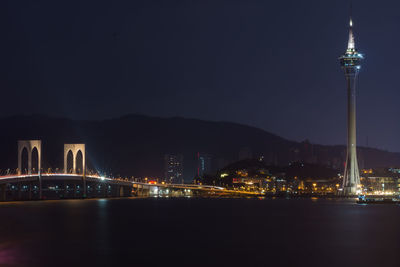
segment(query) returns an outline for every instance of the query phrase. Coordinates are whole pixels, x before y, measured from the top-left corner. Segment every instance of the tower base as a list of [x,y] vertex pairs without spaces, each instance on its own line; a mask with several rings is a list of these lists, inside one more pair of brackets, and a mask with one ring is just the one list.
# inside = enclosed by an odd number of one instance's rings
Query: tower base
[[345,186],[344,188],[343,186],[342,196],[357,196],[358,194],[357,190],[358,192],[357,186]]

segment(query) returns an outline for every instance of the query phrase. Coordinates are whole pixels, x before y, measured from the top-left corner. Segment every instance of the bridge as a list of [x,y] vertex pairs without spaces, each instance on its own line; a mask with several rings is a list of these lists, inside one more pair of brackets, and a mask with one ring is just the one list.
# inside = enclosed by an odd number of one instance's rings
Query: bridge
[[42,173],[40,174],[12,175],[0,176],[0,201],[15,200],[28,200],[51,199],[78,198],[109,197],[127,197],[132,195],[132,183],[128,181],[89,175],[85,176],[77,174],[53,173]]
[[[87,175],[85,178],[81,175],[75,174],[53,173],[42,173],[41,175],[35,174],[12,175],[0,176],[0,201],[27,200],[54,199],[94,198],[127,197],[131,197],[135,196],[142,197],[181,197],[204,196],[210,197],[237,196],[259,196],[260,194],[252,192],[230,190],[220,187],[203,185],[185,184],[151,184],[132,181],[116,178],[109,178],[96,175]],[[86,191],[83,185],[83,178],[86,184]]]
[[[8,174],[0,177],[0,201],[25,200],[59,199],[76,198],[92,198],[125,197],[138,196],[145,197],[149,196],[162,197],[176,196],[180,197],[187,196],[255,196],[260,194],[252,192],[228,190],[221,187],[204,185],[186,184],[145,183],[134,181],[128,179],[107,177],[96,174],[86,174],[86,155],[85,144],[64,144],[64,170],[60,173],[48,172],[44,174],[41,165],[41,140],[23,140],[18,142],[18,168],[15,174]],[[36,162],[34,162],[34,156],[36,156]]]

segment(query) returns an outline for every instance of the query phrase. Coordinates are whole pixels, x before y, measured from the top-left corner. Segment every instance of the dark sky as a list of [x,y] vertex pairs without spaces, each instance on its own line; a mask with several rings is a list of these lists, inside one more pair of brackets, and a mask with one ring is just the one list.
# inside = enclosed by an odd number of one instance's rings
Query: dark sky
[[[94,119],[108,118],[133,113],[167,117],[179,116],[213,120],[225,120],[256,126],[290,139],[302,141],[307,138],[312,142],[326,144],[344,144],[346,140],[346,97],[345,80],[337,59],[346,50],[349,1],[262,1],[236,0],[162,1],[139,0],[133,1],[69,1],[39,0],[33,1],[3,0],[0,4],[1,45],[0,74],[1,97],[0,116],[37,113],[75,118]],[[370,146],[382,148],[392,151],[400,151],[399,89],[400,1],[353,1],[353,13],[357,48],[366,56],[359,79],[358,96],[358,143],[365,146],[368,137]]]

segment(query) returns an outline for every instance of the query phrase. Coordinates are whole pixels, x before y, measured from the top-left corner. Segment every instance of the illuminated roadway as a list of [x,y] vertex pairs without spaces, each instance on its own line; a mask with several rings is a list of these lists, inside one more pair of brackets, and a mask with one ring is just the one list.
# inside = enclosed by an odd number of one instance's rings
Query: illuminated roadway
[[[256,195],[260,195],[260,193],[254,192],[233,190],[229,190],[223,187],[213,186],[207,185],[185,184],[175,184],[145,183],[133,181],[129,181],[121,179],[104,177],[97,175],[86,175],[85,178],[87,182],[106,182],[110,184],[122,185],[127,186],[139,186],[148,188],[152,187],[165,188],[185,189],[206,191],[225,194],[235,194]],[[80,181],[82,178],[82,174],[52,173],[42,173],[40,175],[42,181],[52,180],[69,181]],[[14,175],[0,176],[0,184],[14,183],[21,182],[28,182],[37,181],[39,174],[26,174],[24,175]]]

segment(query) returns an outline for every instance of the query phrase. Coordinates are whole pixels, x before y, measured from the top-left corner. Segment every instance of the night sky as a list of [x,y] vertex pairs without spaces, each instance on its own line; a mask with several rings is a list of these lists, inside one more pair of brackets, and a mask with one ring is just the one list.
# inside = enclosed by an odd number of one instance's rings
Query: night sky
[[[37,113],[80,119],[104,119],[134,113],[163,117],[178,116],[211,120],[231,121],[259,127],[289,139],[301,141],[305,139],[322,144],[346,144],[346,92],[344,76],[337,59],[346,49],[348,34],[349,1],[234,1],[203,0],[195,1],[152,1],[148,0],[130,1],[56,1],[52,0],[34,1],[3,0],[0,4],[1,55],[0,66],[0,83],[1,93],[0,116]],[[382,148],[392,151],[400,151],[399,91],[400,1],[371,1],[353,1],[353,16],[357,49],[366,56],[358,82],[358,144],[366,146],[368,136],[369,146]]]

